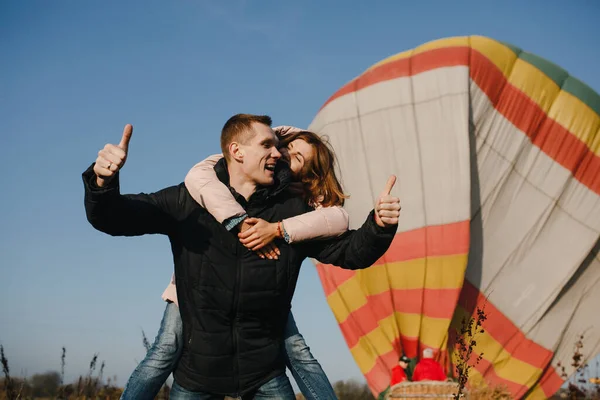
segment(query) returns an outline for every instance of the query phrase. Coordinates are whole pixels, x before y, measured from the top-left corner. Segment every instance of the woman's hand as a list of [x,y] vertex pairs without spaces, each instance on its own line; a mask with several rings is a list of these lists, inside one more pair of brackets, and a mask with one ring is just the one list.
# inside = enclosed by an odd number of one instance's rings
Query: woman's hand
[[241,231],[238,235],[241,243],[250,250],[257,252],[260,258],[278,259],[280,253],[278,247],[271,243],[272,241],[280,236],[278,228],[278,223],[271,223],[259,218],[246,218],[244,221],[244,225],[250,227]]

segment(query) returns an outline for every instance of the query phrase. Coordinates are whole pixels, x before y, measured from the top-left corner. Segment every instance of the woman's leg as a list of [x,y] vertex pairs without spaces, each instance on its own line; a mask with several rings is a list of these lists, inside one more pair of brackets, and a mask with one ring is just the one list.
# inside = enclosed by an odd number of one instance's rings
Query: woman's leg
[[159,330],[154,342],[148,351],[143,361],[139,364],[130,377],[124,389],[121,400],[150,400],[154,399],[169,376],[174,369],[180,356],[183,347],[182,338],[182,322],[178,307],[173,302],[168,302],[163,317]]
[[325,373],[319,363],[313,356],[303,337],[299,332],[292,314],[290,311],[288,318],[285,334],[285,351],[286,363],[292,374],[302,393],[307,400],[337,399],[334,391]]

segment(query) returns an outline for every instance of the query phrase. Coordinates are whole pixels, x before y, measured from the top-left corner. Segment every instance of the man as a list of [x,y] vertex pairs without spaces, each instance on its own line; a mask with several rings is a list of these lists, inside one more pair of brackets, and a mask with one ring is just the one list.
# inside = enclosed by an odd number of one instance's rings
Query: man
[[424,381],[428,380],[435,381],[445,381],[447,377],[439,363],[433,359],[434,354],[432,348],[427,348],[423,350],[423,358],[418,362],[416,366],[412,377],[413,381]]
[[407,369],[409,361],[408,356],[402,355],[399,360],[398,364],[392,370],[392,377],[390,382],[390,386],[393,386],[397,384],[408,380],[405,370]]
[[[392,177],[378,202],[377,212],[371,212],[363,227],[334,239],[290,245],[279,242],[279,260],[262,259],[242,245],[235,234],[227,230],[193,200],[183,183],[151,194],[120,195],[118,173],[125,163],[133,126],[126,125],[120,145],[106,145],[93,165],[83,174],[87,220],[97,229],[114,236],[133,236],[158,233],[169,236],[174,258],[177,293],[183,325],[184,348],[174,376],[171,398],[202,399],[217,399],[227,396],[259,399],[274,398],[294,398],[281,354],[284,330],[301,263],[307,257],[313,257],[324,263],[355,269],[369,267],[388,249],[397,228],[400,207],[398,199],[389,195],[393,182]],[[225,158],[216,165],[215,170],[220,180],[227,185],[249,216],[277,221],[311,210],[305,202],[286,189],[290,179],[289,170],[277,163],[281,155],[277,149],[278,140],[272,129],[270,117],[239,114],[229,119],[222,130],[221,145]]]

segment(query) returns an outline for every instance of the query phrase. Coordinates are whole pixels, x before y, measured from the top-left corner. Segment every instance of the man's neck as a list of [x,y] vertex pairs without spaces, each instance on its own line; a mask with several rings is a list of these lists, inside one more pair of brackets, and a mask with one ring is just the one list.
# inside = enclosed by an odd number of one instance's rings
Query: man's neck
[[251,195],[255,192],[257,187],[255,182],[249,179],[240,169],[230,166],[228,166],[229,180],[230,185],[237,193],[241,195],[247,200],[249,199]]

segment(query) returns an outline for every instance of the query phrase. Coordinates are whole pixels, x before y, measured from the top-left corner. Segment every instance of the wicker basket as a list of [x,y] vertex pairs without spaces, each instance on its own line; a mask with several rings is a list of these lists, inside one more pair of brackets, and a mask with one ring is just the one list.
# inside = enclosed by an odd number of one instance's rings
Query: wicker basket
[[[450,399],[454,397],[458,390],[458,384],[455,382],[421,381],[423,382],[403,382],[391,387],[386,398],[387,399],[409,399],[413,400]],[[465,394],[462,398],[468,398]]]

